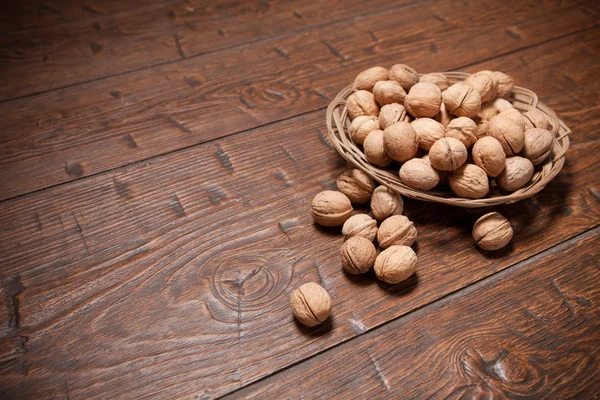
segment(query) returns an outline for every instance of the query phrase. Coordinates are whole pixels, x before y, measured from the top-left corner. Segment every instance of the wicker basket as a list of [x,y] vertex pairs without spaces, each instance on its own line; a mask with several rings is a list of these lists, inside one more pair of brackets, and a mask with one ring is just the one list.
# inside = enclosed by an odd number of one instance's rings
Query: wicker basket
[[[434,190],[423,192],[409,187],[401,183],[397,170],[383,169],[370,164],[366,159],[361,147],[354,143],[349,133],[350,120],[346,107],[346,100],[353,90],[351,85],[341,91],[331,103],[327,109],[326,120],[329,139],[335,149],[349,162],[365,172],[378,182],[405,196],[420,200],[468,208],[484,207],[516,202],[534,195],[543,189],[549,181],[557,175],[563,166],[564,162],[564,156],[569,146],[569,138],[570,130],[556,115],[549,107],[539,101],[535,93],[527,89],[515,86],[509,100],[515,108],[523,112],[536,108],[549,117],[552,127],[551,131],[555,138],[551,154],[545,162],[538,166],[530,182],[524,187],[512,193],[508,193],[503,191],[494,184],[490,189],[490,193],[484,198],[474,200],[456,197],[451,191]],[[446,76],[451,84],[465,80],[470,74],[461,72],[446,72]]]

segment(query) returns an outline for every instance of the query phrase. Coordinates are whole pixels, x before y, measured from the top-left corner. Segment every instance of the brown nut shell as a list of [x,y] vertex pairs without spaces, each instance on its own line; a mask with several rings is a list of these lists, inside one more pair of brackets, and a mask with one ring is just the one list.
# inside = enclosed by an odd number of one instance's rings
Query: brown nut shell
[[312,202],[312,213],[314,221],[318,224],[323,226],[330,227],[341,226],[350,216],[353,209],[350,201],[347,196],[340,192],[327,190],[319,193],[315,196]]
[[390,68],[387,79],[397,81],[407,93],[410,90],[412,86],[419,82],[419,76],[416,70],[408,65],[402,64],[396,64]]
[[395,161],[403,162],[413,158],[418,149],[418,140],[415,131],[409,122],[401,121],[391,125],[384,130],[383,140],[385,152]]
[[338,189],[341,193],[345,194],[352,203],[361,204],[369,202],[374,189],[375,189],[375,183],[372,178],[360,169],[352,169],[345,172],[338,177],[337,182]]
[[406,93],[402,86],[397,81],[391,80],[385,80],[377,82],[374,86],[373,89],[374,98],[381,107],[387,104],[395,103],[404,104]]
[[552,133],[545,129],[537,128],[533,128],[525,131],[525,140],[522,152],[522,155],[531,161],[534,166],[542,163],[547,159],[551,152],[553,144],[553,137]]
[[366,90],[371,91],[377,81],[387,80],[388,71],[387,69],[379,66],[375,66],[359,73],[354,82],[353,86],[354,90]]
[[360,236],[354,236],[345,241],[340,250],[342,268],[349,273],[355,275],[366,273],[374,264],[377,254],[376,248],[372,242],[365,238]]
[[510,109],[502,110],[498,115],[512,120],[520,126],[525,130],[526,126],[526,120],[522,113],[518,110],[514,108]]
[[463,82],[457,82],[446,90],[443,95],[443,100],[447,111],[451,114],[456,116],[473,117],[479,113],[481,109],[481,97],[478,91],[474,89],[470,86]]
[[485,136],[478,140],[473,147],[472,152],[473,160],[477,166],[481,168],[491,177],[496,177],[501,173],[505,166],[506,156],[501,144],[494,138],[489,136]]
[[393,215],[383,221],[380,226],[377,233],[377,239],[380,246],[384,249],[394,245],[404,245],[409,246],[413,244],[417,237],[417,231],[412,221],[409,220],[406,216],[400,215]]
[[429,154],[429,160],[431,164],[435,169],[443,171],[454,171],[464,164],[468,155],[467,150],[463,143],[458,140],[459,139],[445,137],[435,142],[431,148]]
[[494,71],[492,74],[492,78],[498,82],[498,87],[497,96],[503,98],[509,98],[513,90],[514,83],[512,78],[502,72],[498,71]]
[[400,195],[396,193],[384,186],[378,186],[373,192],[370,205],[371,210],[374,216],[377,220],[382,221],[393,215],[400,215],[403,210],[403,201]]
[[418,190],[427,191],[433,188],[439,183],[440,179],[438,172],[430,165],[430,162],[419,158],[414,158],[404,163],[401,168],[399,174],[401,180],[405,185]]
[[438,140],[444,137],[445,133],[445,129],[443,125],[433,119],[429,118],[418,118],[411,122],[411,124],[416,133],[419,144],[419,148],[426,151],[429,151],[432,145]]
[[552,125],[549,117],[545,114],[537,109],[532,109],[523,114],[523,116],[525,119],[525,123],[526,129],[539,128],[548,130],[552,130]]
[[450,122],[446,128],[445,133],[445,137],[449,137],[454,138],[462,142],[468,150],[477,140],[477,126],[475,122],[471,119],[467,117],[459,117],[454,119]]
[[503,248],[509,243],[513,236],[513,230],[509,221],[499,213],[495,212],[491,212],[482,216],[475,222],[472,233],[474,239],[477,245],[484,250],[491,251],[497,250]]
[[302,285],[294,290],[290,296],[290,305],[293,313],[300,323],[306,326],[311,327],[318,325],[326,320],[330,316],[332,305],[331,297],[325,289],[316,283],[310,282]]
[[368,134],[374,130],[380,129],[379,118],[374,116],[359,116],[353,120],[350,126],[349,132],[354,142],[362,146]]
[[412,86],[405,99],[404,105],[407,111],[414,117],[435,117],[439,112],[442,101],[442,95],[439,87],[431,83],[418,83]]
[[417,257],[414,251],[409,246],[392,246],[383,251],[377,256],[374,267],[375,273],[378,279],[390,284],[396,284],[405,280],[415,273]]
[[488,120],[497,115],[501,112],[508,109],[515,109],[510,102],[506,100],[501,98],[497,98],[492,101],[489,101],[483,104],[482,105],[482,109],[478,115],[482,118]]
[[358,90],[350,95],[347,100],[346,104],[349,115],[351,119],[355,119],[357,117],[363,115],[374,116],[378,116],[379,111],[379,107],[375,101],[373,93],[365,90]]
[[496,179],[498,185],[504,190],[511,192],[513,192],[525,186],[531,179],[534,173],[534,167],[531,161],[526,158],[518,156],[510,157],[506,159],[504,170],[500,173]]
[[479,92],[481,98],[481,102],[486,102],[494,99],[497,94],[498,90],[498,81],[492,78],[492,71],[480,71],[468,77],[464,82],[469,85]]
[[385,130],[389,126],[395,123],[406,119],[407,116],[406,111],[403,105],[396,103],[391,103],[384,106],[380,109],[379,118],[380,129]]
[[378,228],[377,227],[377,221],[366,214],[357,214],[350,217],[344,224],[342,228],[342,233],[345,240],[355,236],[360,236],[372,241],[375,239]]
[[381,167],[385,167],[392,163],[392,160],[385,151],[384,146],[384,132],[380,130],[375,130],[369,133],[363,144],[365,157],[369,162],[377,166]]
[[439,87],[441,91],[446,90],[449,86],[449,82],[447,78],[444,74],[440,73],[427,73],[429,74],[424,74],[420,76],[419,82],[424,83],[430,83],[434,84]]
[[522,127],[511,119],[499,114],[491,119],[490,119],[488,127],[488,134],[498,140],[502,146],[507,156],[517,155],[522,150],[524,143],[524,132]]
[[457,196],[465,198],[474,199],[483,198],[489,191],[489,183],[487,174],[483,169],[473,164],[465,164],[455,171],[449,176],[448,181],[450,188]]

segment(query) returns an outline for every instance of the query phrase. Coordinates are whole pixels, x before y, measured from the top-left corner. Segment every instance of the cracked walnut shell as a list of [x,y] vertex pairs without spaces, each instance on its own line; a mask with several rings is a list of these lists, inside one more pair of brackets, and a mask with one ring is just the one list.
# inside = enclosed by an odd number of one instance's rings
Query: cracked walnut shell
[[378,230],[377,225],[377,221],[366,214],[357,214],[350,217],[344,224],[342,228],[342,233],[345,240],[355,236],[360,236],[372,241],[375,239]]
[[380,280],[390,284],[396,284],[407,279],[414,274],[417,260],[417,257],[413,249],[407,246],[399,245],[401,246],[392,246],[380,253],[375,260],[374,268],[376,276]]
[[349,132],[354,142],[362,146],[366,138],[371,131],[380,129],[379,118],[374,116],[359,116],[353,120],[349,128]]
[[455,116],[474,117],[480,112],[481,106],[481,97],[478,91],[474,89],[470,86],[463,82],[457,82],[446,90],[443,95],[444,103],[447,111]]
[[499,213],[495,212],[491,212],[482,216],[475,222],[472,233],[474,239],[477,245],[484,250],[491,251],[497,250],[503,248],[509,243],[513,236],[513,230],[509,221]]
[[382,221],[393,215],[398,215],[402,213],[403,209],[403,201],[401,196],[384,186],[378,186],[373,192],[370,205],[371,210],[374,216],[377,220]]
[[522,150],[524,143],[524,134],[523,127],[511,119],[500,114],[490,119],[488,126],[488,134],[498,140],[502,146],[507,156],[512,156],[517,154]]
[[355,119],[357,117],[363,115],[373,116],[377,116],[379,112],[379,107],[376,102],[373,93],[365,90],[358,90],[350,95],[347,100],[346,104],[349,115],[351,119]]
[[387,80],[388,73],[388,69],[378,66],[367,69],[359,73],[354,82],[353,87],[356,90],[366,90],[371,91],[377,81]]
[[400,215],[394,215],[382,221],[377,233],[377,239],[380,246],[385,249],[394,245],[400,245],[411,246],[417,238],[417,231],[412,221],[409,220],[406,216]]
[[437,85],[430,83],[416,83],[410,90],[405,98],[404,105],[409,114],[415,117],[434,117],[439,113],[442,100],[442,93]]
[[365,238],[360,236],[354,236],[344,242],[340,251],[342,268],[349,273],[355,275],[366,273],[374,264],[377,254],[376,248],[372,242]]
[[443,171],[454,171],[464,164],[468,156],[467,150],[464,144],[457,139],[449,137],[445,137],[435,142],[431,148],[429,154],[429,160],[431,164],[435,169]]
[[448,179],[448,182],[451,189],[457,196],[472,199],[479,199],[484,197],[489,191],[489,184],[488,177],[485,171],[477,165],[471,164],[465,164],[450,175]]
[[407,116],[405,108],[400,104],[396,103],[392,103],[383,106],[380,110],[379,119],[380,129],[385,130],[389,126],[399,121],[405,120]]
[[300,323],[309,327],[313,327],[325,321],[330,315],[332,307],[331,297],[325,289],[318,284],[313,282],[309,282],[300,286],[293,291],[290,296],[290,305],[293,313]]
[[338,189],[341,193],[345,194],[352,203],[361,204],[369,202],[371,198],[372,193],[375,188],[375,183],[372,178],[360,169],[352,169],[345,172],[338,177],[337,182]]
[[347,196],[340,192],[327,190],[319,193],[315,196],[312,202],[312,213],[314,221],[318,224],[323,226],[330,227],[341,226],[350,216],[353,209],[350,201]]

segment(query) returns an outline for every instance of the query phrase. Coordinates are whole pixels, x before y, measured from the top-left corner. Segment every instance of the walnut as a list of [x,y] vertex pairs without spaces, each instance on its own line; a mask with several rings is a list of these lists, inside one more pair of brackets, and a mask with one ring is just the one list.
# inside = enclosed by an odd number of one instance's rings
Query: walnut
[[412,221],[409,220],[406,216],[400,215],[393,215],[383,221],[380,226],[377,233],[377,239],[380,246],[384,249],[394,245],[404,245],[409,246],[413,244],[417,236],[417,231]]
[[431,166],[429,162],[419,158],[414,158],[404,163],[401,168],[399,174],[401,181],[406,185],[417,190],[428,191],[437,185],[440,179],[437,171]]
[[548,130],[537,128],[526,130],[525,135],[525,140],[522,152],[523,156],[532,161],[533,165],[539,165],[548,158],[553,146],[553,135]]
[[471,147],[477,140],[477,126],[475,122],[471,119],[466,117],[459,117],[454,119],[450,122],[446,128],[445,133],[445,137],[449,137],[457,139],[463,143],[467,149]]
[[509,76],[499,71],[495,71],[491,73],[493,79],[497,80],[498,84],[498,89],[497,96],[503,98],[507,98],[511,95],[513,88],[514,82],[513,84],[513,79]]
[[431,164],[435,169],[443,171],[453,171],[457,169],[462,165],[463,165],[467,158],[467,150],[463,143],[454,138],[442,138],[435,142],[431,148],[429,154],[429,159]]
[[377,166],[381,167],[385,167],[391,164],[392,160],[385,151],[384,146],[384,132],[380,130],[375,130],[369,133],[363,144],[365,157],[369,162]]
[[548,116],[542,112],[537,109],[532,109],[523,114],[523,116],[525,119],[526,129],[539,128],[548,130],[552,130],[552,125]]
[[486,103],[482,104],[482,108],[479,114],[481,118],[488,120],[497,115],[501,112],[508,109],[514,109],[513,105],[508,101],[501,98],[494,99],[496,100],[486,102]]
[[483,198],[489,191],[489,182],[486,172],[481,168],[473,164],[465,164],[455,171],[449,176],[448,181],[450,188],[457,196],[472,199],[476,199]]
[[353,86],[354,90],[366,90],[371,91],[377,81],[382,81],[387,79],[388,71],[387,69],[379,66],[375,66],[359,73],[354,82]]
[[473,116],[473,121],[476,123],[477,127],[477,131],[476,133],[477,139],[487,136],[488,133],[489,121],[478,116],[474,117]]
[[357,236],[365,237],[367,240],[373,241],[376,235],[377,231],[377,221],[366,214],[356,214],[348,219],[344,224],[342,228],[342,233],[345,239],[346,240],[352,237]]
[[490,119],[488,127],[488,135],[489,135],[497,139],[501,144],[507,156],[517,155],[522,149],[524,142],[524,132],[522,127],[511,119],[501,115],[498,115]]
[[350,216],[353,209],[350,201],[347,196],[340,192],[327,190],[319,193],[314,198],[312,202],[312,214],[316,223],[323,226],[330,227],[341,226]]
[[416,133],[419,144],[419,148],[426,151],[429,151],[434,142],[444,137],[445,131],[444,126],[440,123],[430,118],[416,118],[411,124]]
[[384,130],[383,140],[385,152],[395,161],[403,162],[412,158],[416,153],[418,149],[418,140],[415,131],[409,122],[401,121],[391,125]]
[[405,99],[404,105],[407,111],[414,117],[433,117],[439,113],[440,108],[442,101],[442,97],[441,90],[435,85],[431,83],[416,83],[409,91]]
[[434,84],[439,87],[441,91],[446,90],[449,86],[449,82],[447,78],[444,74],[440,73],[431,73],[425,74],[420,76],[419,82],[430,83]]
[[358,90],[349,96],[346,104],[349,116],[352,120],[359,116],[364,115],[373,116],[377,116],[379,112],[379,107],[376,102],[372,93],[368,91],[364,90]]
[[302,285],[294,290],[290,296],[290,305],[293,313],[300,323],[309,327],[313,327],[325,321],[329,316],[331,312],[332,304],[331,298],[326,290],[315,282],[310,282]]
[[473,147],[472,152],[473,159],[476,165],[483,169],[489,177],[494,177],[498,176],[505,166],[506,156],[501,144],[493,137],[486,136],[478,140]]
[[509,221],[499,213],[495,212],[491,212],[482,216],[475,222],[472,233],[474,239],[477,245],[484,250],[491,251],[497,250],[503,248],[509,243],[513,236],[513,230]]
[[521,126],[524,131],[526,127],[526,120],[522,113],[518,110],[514,108],[503,110],[502,110],[498,115],[512,120],[520,126]]
[[375,183],[372,178],[360,169],[351,169],[340,175],[337,180],[338,190],[347,196],[350,201],[357,204],[361,204],[369,202],[372,194],[375,188]]
[[446,108],[449,113],[458,116],[473,117],[477,115],[481,108],[481,97],[478,91],[474,89],[470,86],[462,82],[457,82],[446,90],[443,95]]
[[417,260],[417,257],[414,251],[409,246],[392,246],[383,251],[377,256],[374,267],[375,273],[378,279],[391,284],[396,284],[407,279],[414,274]]
[[[439,177],[439,183],[441,184],[445,184],[447,183],[447,179],[450,173],[451,172],[447,171],[438,170],[434,168],[434,169],[437,173]],[[429,154],[425,154],[425,155],[421,157],[421,159],[428,163],[431,166]]]
[[372,242],[365,238],[360,236],[354,236],[347,240],[342,246],[340,251],[342,268],[349,273],[355,275],[366,273],[374,264],[377,254],[376,248]]
[[379,117],[369,116],[359,116],[353,120],[349,128],[349,132],[354,142],[362,146],[367,136],[371,131],[380,129],[379,121]]
[[406,112],[405,107],[397,103],[392,103],[383,106],[380,111],[379,116],[379,121],[380,127],[383,131],[389,126],[396,122],[406,119]]
[[384,80],[376,83],[373,90],[374,97],[377,102],[381,106],[392,103],[397,103],[404,104],[406,93],[402,86],[397,81],[391,80]]
[[442,124],[445,128],[454,117],[450,114],[448,112],[444,103],[442,102],[440,106],[440,112],[436,115],[434,119]]
[[377,220],[382,221],[393,215],[400,215],[403,210],[403,201],[401,196],[384,186],[378,186],[373,192],[370,205],[371,210],[374,216]]
[[492,78],[492,71],[480,71],[468,77],[464,82],[479,92],[481,98],[481,102],[486,102],[494,99],[498,91],[498,81]]
[[510,157],[506,159],[504,170],[500,173],[496,179],[498,185],[504,190],[511,192],[518,190],[527,184],[532,178],[534,171],[534,167],[531,161],[526,158],[517,156],[513,157]]
[[396,64],[390,68],[388,75],[388,79],[396,81],[401,84],[405,91],[408,92],[412,86],[419,82],[419,76],[416,70],[409,66],[402,64]]

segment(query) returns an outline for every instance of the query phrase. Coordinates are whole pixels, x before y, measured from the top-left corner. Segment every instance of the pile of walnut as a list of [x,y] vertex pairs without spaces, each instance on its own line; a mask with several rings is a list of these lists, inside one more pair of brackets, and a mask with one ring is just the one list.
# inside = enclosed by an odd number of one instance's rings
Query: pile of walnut
[[447,184],[457,196],[472,199],[484,198],[490,192],[490,180],[509,193],[524,187],[534,175],[534,167],[548,159],[553,143],[550,120],[542,113],[534,109],[523,114],[505,99],[512,93],[513,79],[501,72],[479,71],[464,81],[450,85],[444,74],[436,73],[421,75],[408,65],[398,64],[389,69],[374,67],[360,73],[354,81],[354,93],[347,99],[347,111],[352,120],[349,131],[354,142],[363,147],[366,159],[375,166],[388,167],[394,162],[402,164],[398,173],[402,183],[416,190],[427,191],[441,184]]

